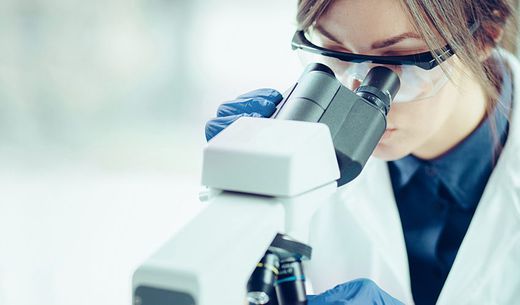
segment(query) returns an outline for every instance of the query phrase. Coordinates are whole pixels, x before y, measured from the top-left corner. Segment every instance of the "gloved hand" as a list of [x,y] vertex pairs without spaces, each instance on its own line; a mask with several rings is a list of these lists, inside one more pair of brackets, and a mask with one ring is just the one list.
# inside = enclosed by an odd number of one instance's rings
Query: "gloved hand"
[[280,92],[273,89],[258,89],[238,96],[236,99],[224,103],[220,105],[217,111],[217,117],[207,122],[205,128],[206,138],[208,141],[228,126],[239,118],[244,116],[253,117],[270,117],[275,111],[276,106],[283,98]]
[[337,286],[319,295],[308,295],[308,305],[369,305],[404,305],[402,303],[388,294],[380,288],[372,281],[368,279],[358,279]]

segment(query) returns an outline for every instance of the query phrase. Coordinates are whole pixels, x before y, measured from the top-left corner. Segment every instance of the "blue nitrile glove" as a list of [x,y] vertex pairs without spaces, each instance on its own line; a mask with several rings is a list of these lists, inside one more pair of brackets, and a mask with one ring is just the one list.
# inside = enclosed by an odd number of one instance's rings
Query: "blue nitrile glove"
[[276,106],[283,98],[281,93],[273,89],[258,89],[238,96],[236,99],[224,103],[220,105],[217,111],[217,117],[207,122],[205,129],[206,138],[208,141],[228,126],[239,118],[244,116],[253,117],[270,117],[275,111]]
[[388,305],[403,305],[403,303],[394,298],[380,288],[372,281],[368,279],[358,279],[337,286],[319,295],[308,295],[308,305]]

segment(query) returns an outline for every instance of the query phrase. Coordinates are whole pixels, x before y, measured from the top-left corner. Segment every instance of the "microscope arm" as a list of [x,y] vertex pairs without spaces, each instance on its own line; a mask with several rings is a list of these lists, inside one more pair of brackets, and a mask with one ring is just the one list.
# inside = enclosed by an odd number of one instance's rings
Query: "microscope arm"
[[[134,287],[142,305],[153,304],[163,305],[226,304],[243,304],[244,299],[245,283],[276,234],[284,229],[284,213],[282,205],[276,199],[237,193],[223,192],[210,200],[207,207],[177,235],[171,239],[154,255],[134,273],[134,285],[138,283],[138,287]],[[155,290],[163,288],[163,292]],[[163,297],[153,297],[159,294]]]

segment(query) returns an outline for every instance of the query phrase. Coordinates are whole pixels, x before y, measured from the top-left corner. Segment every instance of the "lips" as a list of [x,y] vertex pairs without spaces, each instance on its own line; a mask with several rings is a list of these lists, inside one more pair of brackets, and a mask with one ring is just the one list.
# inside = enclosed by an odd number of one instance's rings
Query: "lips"
[[384,133],[381,139],[381,141],[387,140],[389,138],[395,133],[396,129],[394,128],[387,128]]

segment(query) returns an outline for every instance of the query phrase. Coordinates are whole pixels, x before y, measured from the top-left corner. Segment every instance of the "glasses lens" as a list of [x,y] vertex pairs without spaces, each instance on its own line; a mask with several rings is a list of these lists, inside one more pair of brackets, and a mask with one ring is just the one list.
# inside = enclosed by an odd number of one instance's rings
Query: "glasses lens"
[[[391,69],[399,76],[401,83],[401,87],[393,102],[398,103],[411,102],[426,99],[435,96],[448,81],[447,73],[451,73],[451,58],[442,63],[443,67],[437,66],[429,71],[416,66],[410,65],[390,65],[373,63],[369,61],[359,63],[343,61],[335,58],[298,49],[298,54],[304,66],[314,62],[325,64],[332,69],[338,79],[343,85],[352,90],[356,89],[362,82],[369,70],[376,66],[384,66]],[[306,34],[307,39],[316,45],[320,47],[324,45],[323,40],[321,35],[313,35],[312,31]]]
[[449,79],[447,75],[452,71],[449,60],[442,63],[443,67],[439,66],[439,65],[430,70],[422,69],[416,66],[405,65],[399,66],[400,71],[399,76],[402,84],[401,89],[396,96],[394,102],[399,103],[418,101],[434,97],[442,89]]

